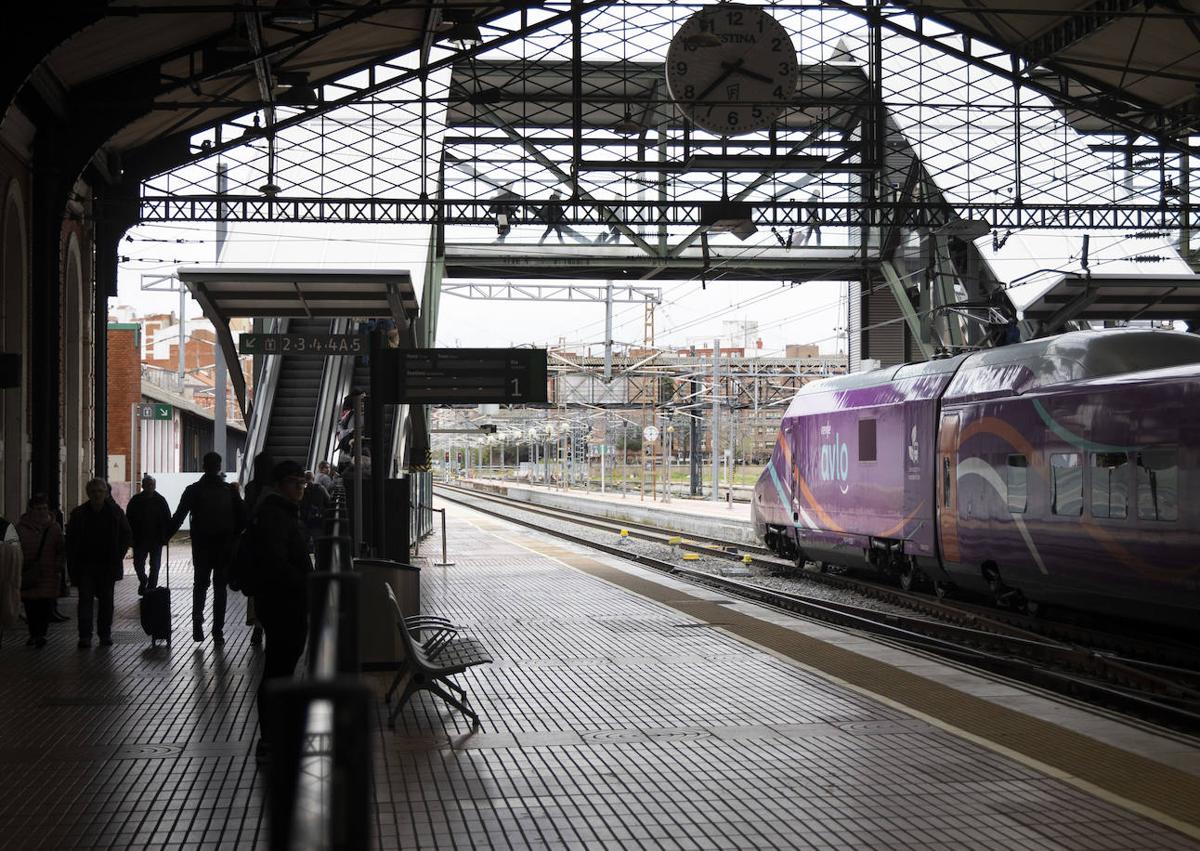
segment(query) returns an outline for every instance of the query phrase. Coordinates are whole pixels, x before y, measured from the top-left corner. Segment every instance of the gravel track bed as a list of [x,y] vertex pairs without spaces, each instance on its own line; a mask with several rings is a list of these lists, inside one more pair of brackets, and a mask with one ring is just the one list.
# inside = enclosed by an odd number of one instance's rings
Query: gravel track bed
[[[682,561],[681,552],[670,546],[628,537],[622,548],[632,553],[666,561],[684,568],[755,584],[768,590],[798,595],[815,600],[856,606],[873,611],[915,617],[923,617],[910,609],[870,598],[847,589],[837,588],[817,582],[806,581],[802,575],[791,577],[774,575],[760,568],[746,568],[730,560],[701,554],[698,560]],[[619,536],[582,525],[505,505],[479,501],[477,505],[481,510],[496,511],[551,529],[609,545],[619,545]],[[476,504],[468,496],[456,493],[453,498]]]

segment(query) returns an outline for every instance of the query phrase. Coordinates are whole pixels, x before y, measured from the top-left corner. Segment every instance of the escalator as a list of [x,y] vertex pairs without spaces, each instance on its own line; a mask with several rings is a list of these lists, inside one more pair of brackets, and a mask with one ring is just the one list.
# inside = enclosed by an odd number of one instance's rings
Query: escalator
[[[328,358],[285,354],[279,356],[278,373],[270,406],[268,422],[262,448],[271,454],[276,463],[285,459],[294,460],[303,467],[309,464],[316,415]],[[327,319],[293,319],[288,323],[287,333],[298,334],[327,335],[331,333],[331,321]]]

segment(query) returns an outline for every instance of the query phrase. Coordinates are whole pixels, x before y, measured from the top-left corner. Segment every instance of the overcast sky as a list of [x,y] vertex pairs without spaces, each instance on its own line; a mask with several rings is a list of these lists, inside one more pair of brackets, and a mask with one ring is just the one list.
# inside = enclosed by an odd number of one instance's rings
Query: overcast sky
[[[656,345],[686,346],[722,336],[725,320],[758,321],[763,354],[781,354],[788,343],[818,343],[824,353],[836,353],[843,345],[840,329],[845,325],[839,303],[845,286],[834,282],[814,282],[795,287],[776,282],[710,282],[704,290],[698,280],[661,283],[663,302],[655,311]],[[231,225],[221,262],[239,266],[294,267],[406,268],[412,272],[419,293],[424,270],[425,228],[383,226],[263,224]],[[592,345],[598,355],[604,338],[603,304],[486,301],[443,296],[438,334],[440,346],[556,345],[560,339],[577,346]],[[142,284],[154,277],[168,275],[181,265],[211,265],[216,252],[212,225],[141,225],[130,232],[121,252],[130,259],[121,263],[117,303],[135,306],[143,313],[177,310],[178,295],[141,291]],[[614,305],[614,340],[640,346],[643,335],[643,305],[626,303]],[[509,240],[534,239],[540,234],[531,226],[529,235],[516,233]],[[199,306],[189,299],[189,316],[200,314]],[[479,228],[479,239],[490,239],[489,229]]]

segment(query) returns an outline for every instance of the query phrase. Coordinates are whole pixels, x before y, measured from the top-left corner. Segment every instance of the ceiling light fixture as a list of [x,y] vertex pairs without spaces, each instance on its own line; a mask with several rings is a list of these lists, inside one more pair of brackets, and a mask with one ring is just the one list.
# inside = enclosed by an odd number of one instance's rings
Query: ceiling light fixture
[[618,133],[624,135],[637,135],[644,129],[642,125],[633,119],[631,111],[627,109],[622,120],[618,121],[614,126],[614,130]]
[[317,22],[317,8],[320,4],[314,0],[278,0],[273,10],[268,15],[269,22],[274,25],[289,26],[315,26]]

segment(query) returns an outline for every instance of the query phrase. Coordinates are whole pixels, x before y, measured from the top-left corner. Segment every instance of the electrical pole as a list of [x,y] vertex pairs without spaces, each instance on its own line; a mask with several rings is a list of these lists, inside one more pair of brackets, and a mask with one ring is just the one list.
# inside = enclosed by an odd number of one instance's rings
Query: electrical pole
[[[699,410],[699,403],[700,383],[694,376],[690,381],[689,406],[689,494],[694,497],[702,495],[700,459],[701,434]],[[695,360],[696,354],[695,346],[690,346],[690,357]],[[697,368],[694,362],[691,368],[694,375]]]
[[[214,366],[214,401],[213,450],[223,458],[225,471],[231,470],[230,460],[226,457],[227,447],[226,408],[226,366],[224,354],[220,341],[218,329],[214,328],[215,335],[214,344],[215,359]],[[215,227],[215,261],[219,264],[227,233],[227,223],[219,217]],[[217,165],[217,193],[220,197],[225,195],[227,184],[227,169],[224,163],[219,161]]]
[[710,431],[711,451],[711,501],[719,501],[719,462],[720,440],[719,417],[719,374],[720,340],[714,340],[713,352],[712,410]]
[[606,384],[612,380],[612,346],[613,342],[612,323],[613,293],[613,283],[607,280],[605,290],[605,331],[604,354],[604,366],[603,379]]

